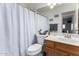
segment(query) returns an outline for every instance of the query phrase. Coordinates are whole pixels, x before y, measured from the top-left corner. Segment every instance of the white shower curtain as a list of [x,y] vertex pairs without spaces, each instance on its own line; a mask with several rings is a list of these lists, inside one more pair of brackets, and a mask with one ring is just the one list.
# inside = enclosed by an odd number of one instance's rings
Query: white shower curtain
[[15,56],[22,55],[20,56],[24,55],[22,56],[26,55],[27,49],[33,42],[34,40],[35,29],[34,16],[34,12],[30,11],[27,10],[29,9],[26,9],[20,6],[20,5],[15,4],[11,4],[5,3],[7,4],[0,4],[0,55],[10,55]]

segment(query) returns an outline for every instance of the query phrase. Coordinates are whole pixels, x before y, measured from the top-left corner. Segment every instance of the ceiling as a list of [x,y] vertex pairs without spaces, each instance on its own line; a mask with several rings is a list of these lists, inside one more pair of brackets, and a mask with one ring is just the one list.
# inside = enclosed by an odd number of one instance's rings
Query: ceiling
[[33,11],[37,11],[39,9],[47,6],[47,3],[20,3],[21,5],[27,8],[32,10]]
[[[44,11],[47,10],[45,11],[50,10],[50,7],[48,5],[48,3],[20,3],[22,6],[32,10],[33,11]],[[58,5],[62,5],[60,4],[56,4],[56,6]]]
[[[43,12],[47,11],[45,12],[50,11],[52,11],[52,9],[50,9],[49,5],[48,7],[48,3],[18,3],[24,7],[29,9],[38,13]],[[62,5],[63,4],[56,4],[56,6],[54,6],[54,7]]]

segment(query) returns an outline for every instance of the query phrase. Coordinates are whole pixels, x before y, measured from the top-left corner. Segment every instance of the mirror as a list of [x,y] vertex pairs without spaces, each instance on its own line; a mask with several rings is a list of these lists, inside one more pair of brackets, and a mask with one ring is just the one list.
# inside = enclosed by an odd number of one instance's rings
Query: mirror
[[[48,12],[45,13],[47,14],[49,19],[53,19],[53,21],[49,21],[49,24],[58,24],[57,27],[57,31],[52,31],[50,30],[51,33],[54,33],[52,32],[57,33],[68,33],[66,32],[71,33],[78,34],[79,32],[78,27],[79,29],[78,22],[77,17],[78,19],[77,15],[78,17],[78,11],[76,7],[76,4],[78,3],[62,3],[64,4],[54,6],[53,10],[52,8],[51,10],[48,14]],[[78,7],[78,9],[79,9],[79,8]],[[51,27],[51,26],[50,25],[50,27]]]
[[75,25],[74,20],[75,20],[74,11],[69,11],[71,12],[66,12],[62,14],[62,33],[74,33],[75,28],[74,30],[74,23]]

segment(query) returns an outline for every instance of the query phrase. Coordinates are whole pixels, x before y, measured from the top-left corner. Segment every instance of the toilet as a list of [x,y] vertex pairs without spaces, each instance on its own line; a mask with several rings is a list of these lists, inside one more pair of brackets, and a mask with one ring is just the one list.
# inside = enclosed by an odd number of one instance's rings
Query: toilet
[[42,45],[38,44],[35,44],[31,45],[28,49],[28,55],[31,56],[39,56],[42,50]]
[[27,54],[30,56],[41,56],[42,54],[42,47],[44,43],[44,38],[48,35],[37,35],[37,43],[32,45],[28,48],[28,50]]

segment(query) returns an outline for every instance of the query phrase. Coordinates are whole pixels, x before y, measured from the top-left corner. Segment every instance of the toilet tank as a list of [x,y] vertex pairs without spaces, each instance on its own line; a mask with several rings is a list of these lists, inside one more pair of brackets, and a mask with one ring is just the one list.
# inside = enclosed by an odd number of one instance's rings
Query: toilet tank
[[44,43],[44,41],[47,36],[48,35],[37,35],[37,43],[43,45]]

